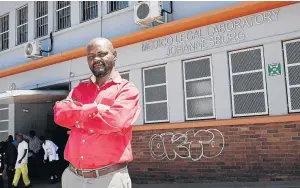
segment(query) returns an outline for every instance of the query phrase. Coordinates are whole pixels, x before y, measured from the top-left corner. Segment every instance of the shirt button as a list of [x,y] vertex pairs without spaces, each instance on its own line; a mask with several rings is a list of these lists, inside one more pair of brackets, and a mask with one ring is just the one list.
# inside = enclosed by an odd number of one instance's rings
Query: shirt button
[[94,132],[95,131],[91,129],[90,132]]
[[84,143],[85,143],[85,140],[81,141]]
[[81,156],[81,159],[83,159],[83,156]]

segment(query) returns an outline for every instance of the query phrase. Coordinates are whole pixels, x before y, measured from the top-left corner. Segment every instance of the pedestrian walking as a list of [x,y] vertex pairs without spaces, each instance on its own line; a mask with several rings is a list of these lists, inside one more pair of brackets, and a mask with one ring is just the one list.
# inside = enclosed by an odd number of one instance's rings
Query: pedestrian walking
[[51,183],[52,183],[56,182],[58,177],[57,174],[57,161],[59,160],[58,151],[58,146],[55,144],[50,140],[46,140],[45,137],[41,136],[40,139],[42,143],[42,147],[44,150],[44,163],[47,163],[47,167]]
[[8,188],[12,188],[12,184],[15,172],[15,166],[17,159],[17,155],[18,155],[16,146],[10,141],[12,140],[8,139],[5,144],[6,144],[5,151],[5,156],[6,172],[8,183]]
[[131,180],[127,168],[127,164],[133,160],[131,145],[132,133],[132,125],[140,115],[139,92],[135,86],[126,80],[121,78],[120,74],[115,69],[115,62],[117,58],[117,53],[112,44],[108,39],[102,38],[95,38],[87,45],[87,59],[89,68],[93,74],[87,82],[82,82],[71,91],[67,99],[57,102],[54,107],[54,119],[56,124],[72,129],[65,150],[65,159],[70,162],[69,166],[64,172],[62,176],[62,188],[94,188],[98,187],[107,188],[131,188]]
[[27,167],[28,161],[28,143],[25,141],[24,140],[22,135],[18,134],[17,137],[16,137],[19,144],[18,145],[18,152],[17,161],[15,167],[16,170],[15,173],[13,181],[13,186],[16,187],[18,186],[19,181],[21,174],[26,188],[30,186],[30,181],[28,175],[28,165]]

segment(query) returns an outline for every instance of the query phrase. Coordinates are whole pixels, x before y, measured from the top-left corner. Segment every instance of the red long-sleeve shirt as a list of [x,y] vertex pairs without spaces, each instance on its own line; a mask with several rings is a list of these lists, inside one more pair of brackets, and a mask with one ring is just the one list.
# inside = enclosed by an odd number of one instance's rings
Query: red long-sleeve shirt
[[[70,92],[68,99],[72,99],[72,101],[60,101],[55,104],[54,109],[54,121],[59,125],[71,129],[69,138],[65,150],[65,159],[77,168],[82,169],[97,169],[109,165],[118,163],[129,162],[133,160],[131,145],[132,133],[132,125],[136,120],[140,114],[139,97],[139,92],[133,84],[121,78],[118,72],[114,71],[112,78],[107,83],[100,87],[95,82],[95,78],[91,77],[88,82],[82,82]],[[110,107],[104,111],[98,111],[97,104],[99,103]]]

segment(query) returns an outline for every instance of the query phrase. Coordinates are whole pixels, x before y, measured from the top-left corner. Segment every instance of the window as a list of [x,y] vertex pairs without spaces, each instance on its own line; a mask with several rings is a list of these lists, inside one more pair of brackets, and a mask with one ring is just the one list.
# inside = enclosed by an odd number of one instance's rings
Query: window
[[17,41],[17,45],[24,43],[28,41],[28,7],[27,5],[17,10]]
[[36,31],[36,35],[35,37],[37,38],[48,35],[48,2],[46,1],[39,1],[35,2],[35,21]]
[[231,52],[229,54],[230,77],[231,79],[231,94],[232,100],[233,116],[240,116],[263,115],[268,114],[265,74],[264,66],[263,49],[262,47],[254,47],[256,48],[247,49]]
[[160,66],[159,66],[143,69],[143,73],[144,95],[144,103],[145,121],[146,123],[165,122],[169,121],[168,103],[167,96],[167,88],[166,69],[166,65],[162,65]]
[[96,1],[81,1],[81,22],[87,21],[95,18],[98,17],[98,2]]
[[129,82],[129,72],[122,72],[124,73],[120,73],[120,76],[124,79],[128,80]]
[[9,14],[5,15],[1,17],[0,18],[0,42],[1,40],[0,46],[1,44],[0,48],[0,51],[2,51],[9,48],[9,15],[7,15]]
[[300,72],[300,39],[296,39],[298,40],[295,40],[284,42],[284,56],[285,62],[286,78],[287,86],[288,100],[289,112],[300,112],[300,102],[299,98],[300,94],[300,76],[299,78]]
[[7,104],[0,104],[0,141],[3,141],[7,139],[8,138],[9,130],[9,108]]
[[128,7],[128,1],[107,1],[108,7],[107,5],[108,14],[114,12]]
[[206,119],[215,117],[213,89],[212,74],[211,57],[203,57],[200,58],[183,61],[184,79],[185,106],[186,121],[187,120]]
[[57,2],[56,3],[56,9],[57,27],[57,31],[70,27],[71,27],[71,6],[70,1],[59,1]]

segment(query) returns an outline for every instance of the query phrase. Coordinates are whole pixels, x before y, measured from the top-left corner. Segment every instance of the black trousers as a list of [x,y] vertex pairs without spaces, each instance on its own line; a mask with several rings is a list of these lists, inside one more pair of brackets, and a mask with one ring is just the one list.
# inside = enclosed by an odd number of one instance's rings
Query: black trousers
[[58,161],[52,161],[47,163],[48,169],[49,177],[53,176],[54,179],[56,175],[57,177],[57,165]]
[[8,180],[8,188],[12,188],[12,184],[15,172],[15,170],[9,170],[7,167],[6,172]]

